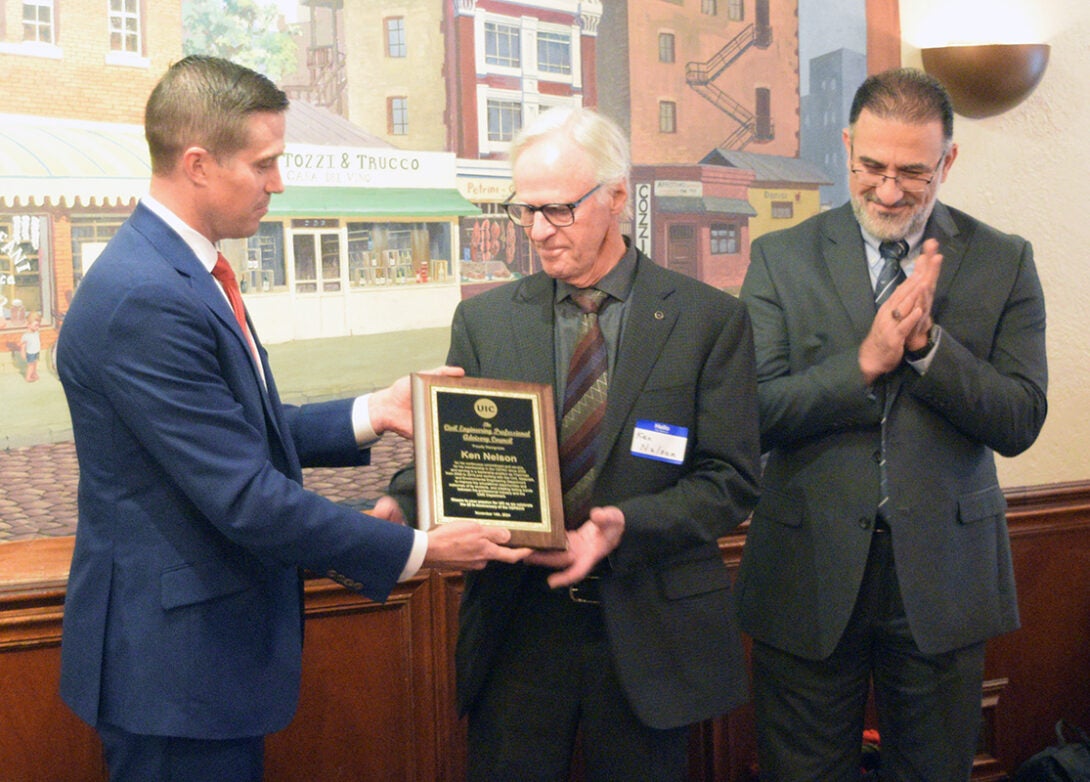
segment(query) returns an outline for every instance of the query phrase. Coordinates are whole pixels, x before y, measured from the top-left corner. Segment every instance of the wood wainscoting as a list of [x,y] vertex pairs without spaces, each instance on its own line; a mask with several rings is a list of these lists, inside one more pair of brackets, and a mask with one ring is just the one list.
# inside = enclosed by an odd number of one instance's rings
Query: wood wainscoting
[[[399,587],[384,605],[375,604],[322,578],[309,579],[306,586],[307,623],[301,700],[297,716],[287,730],[269,737],[266,779],[270,782],[450,781],[464,780],[464,727],[454,710],[453,657],[461,574],[430,571]],[[1090,484],[1084,483],[1008,490],[1008,513],[1023,628],[989,643],[982,706],[982,738],[973,780],[1005,780],[1028,756],[1054,741],[1053,726],[1060,717],[1090,727]],[[107,779],[96,735],[62,704],[57,694],[61,621],[72,539],[60,538],[0,544],[0,777],[6,782],[95,782]],[[754,764],[755,742],[751,707],[744,706],[727,716],[695,726],[690,740],[691,780],[747,782]],[[735,570],[744,545],[744,533],[723,540],[723,559]]]

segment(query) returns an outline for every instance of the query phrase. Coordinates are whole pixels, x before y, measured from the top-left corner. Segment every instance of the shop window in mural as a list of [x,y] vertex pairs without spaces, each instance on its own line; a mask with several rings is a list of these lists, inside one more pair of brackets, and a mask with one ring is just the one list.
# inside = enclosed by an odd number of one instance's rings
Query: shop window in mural
[[519,229],[509,220],[499,204],[481,204],[483,214],[479,217],[463,218],[461,222],[462,232],[461,243],[463,255],[461,266],[463,282],[501,281],[529,274],[536,270],[529,244],[523,231]]
[[282,223],[265,222],[260,224],[257,233],[247,240],[247,259],[246,268],[240,286],[243,292],[264,293],[283,288],[285,284],[284,236]]
[[48,316],[48,312],[43,313],[43,290],[40,263],[45,238],[42,233],[43,220],[37,216],[19,215],[0,219],[0,329],[25,329],[31,315]]
[[73,283],[72,288],[62,291],[65,299],[64,308],[67,309],[67,302],[87,270],[124,221],[124,216],[73,216],[70,222]]

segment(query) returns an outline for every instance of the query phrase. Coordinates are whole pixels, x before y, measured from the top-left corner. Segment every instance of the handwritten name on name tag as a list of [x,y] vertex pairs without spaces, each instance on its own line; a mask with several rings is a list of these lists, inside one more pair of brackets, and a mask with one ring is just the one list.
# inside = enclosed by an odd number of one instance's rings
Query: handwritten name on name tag
[[678,465],[683,464],[688,440],[688,428],[645,420],[638,420],[634,429],[631,450],[633,455]]

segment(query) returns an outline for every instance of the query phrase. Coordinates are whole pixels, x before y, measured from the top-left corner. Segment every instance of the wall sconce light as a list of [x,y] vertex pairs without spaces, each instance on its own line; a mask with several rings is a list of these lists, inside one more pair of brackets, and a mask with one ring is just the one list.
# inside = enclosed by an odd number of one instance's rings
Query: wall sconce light
[[922,63],[925,71],[942,82],[950,94],[954,110],[963,117],[978,118],[994,116],[1016,106],[1032,93],[1044,74],[1050,54],[1050,45],[1041,43],[947,46],[921,49]]

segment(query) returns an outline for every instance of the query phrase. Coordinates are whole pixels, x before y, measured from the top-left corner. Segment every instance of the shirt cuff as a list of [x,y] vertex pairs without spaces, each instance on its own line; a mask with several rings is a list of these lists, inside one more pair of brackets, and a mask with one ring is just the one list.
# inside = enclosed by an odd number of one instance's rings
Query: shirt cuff
[[428,544],[428,537],[426,533],[420,530],[414,530],[414,541],[407,561],[401,574],[398,579],[399,584],[413,577],[420,570],[427,552]]
[[935,354],[935,350],[941,340],[943,332],[941,328],[936,328],[934,334],[934,342],[928,353],[923,357],[917,360],[906,360],[907,363],[917,372],[921,375],[925,374],[929,368],[933,360]]
[[369,402],[371,394],[365,394],[354,399],[352,410],[352,424],[357,444],[362,448],[367,447],[378,441],[381,437],[373,430],[369,410]]

